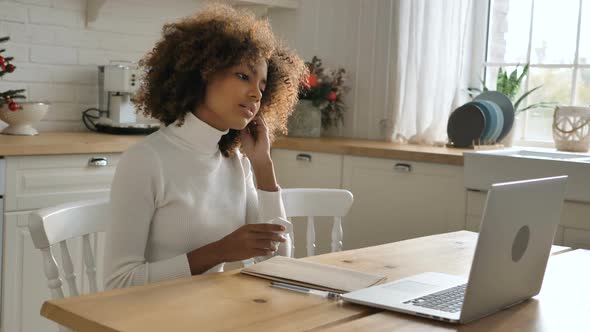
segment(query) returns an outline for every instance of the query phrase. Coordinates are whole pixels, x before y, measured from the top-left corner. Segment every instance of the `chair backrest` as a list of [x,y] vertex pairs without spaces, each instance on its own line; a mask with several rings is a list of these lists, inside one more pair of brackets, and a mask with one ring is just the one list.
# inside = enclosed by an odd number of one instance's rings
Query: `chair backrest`
[[[290,189],[282,189],[281,192],[287,218],[293,223],[293,217],[307,217],[306,247],[308,256],[315,255],[315,217],[333,217],[333,222],[331,234],[331,252],[341,251],[342,247],[343,230],[342,229],[342,217],[346,216],[353,202],[353,196],[350,191],[342,189],[299,188],[292,188]],[[294,234],[290,234],[293,244],[295,243]],[[291,253],[294,253],[294,244]]]
[[70,296],[76,296],[80,294],[77,286],[72,259],[66,240],[82,237],[83,258],[88,279],[90,292],[97,292],[97,287],[95,254],[93,256],[90,235],[99,232],[106,232],[106,223],[110,217],[110,212],[108,199],[98,199],[68,203],[35,211],[30,214],[28,225],[34,246],[42,252],[45,274],[48,280],[48,286],[51,292],[52,299],[63,298],[62,280],[59,275],[57,262],[50,249],[54,245],[60,244],[62,267],[68,287]]

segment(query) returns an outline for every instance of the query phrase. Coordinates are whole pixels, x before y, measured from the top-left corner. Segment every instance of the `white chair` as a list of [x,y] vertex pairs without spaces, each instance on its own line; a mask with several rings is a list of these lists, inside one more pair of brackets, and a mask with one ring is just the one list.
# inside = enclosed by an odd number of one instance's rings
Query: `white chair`
[[[293,217],[307,217],[306,247],[307,251],[307,256],[311,256],[315,255],[315,217],[333,217],[333,222],[331,234],[331,252],[341,251],[342,247],[343,230],[342,229],[342,217],[346,216],[353,202],[353,196],[350,191],[342,189],[297,188],[290,189],[282,189],[281,192],[287,218],[293,223]],[[295,242],[294,235],[291,231],[290,235],[293,245]],[[294,254],[294,244],[291,252]]]
[[[106,231],[106,223],[110,217],[110,212],[108,198],[68,203],[35,211],[30,214],[28,225],[34,246],[42,252],[45,274],[47,278],[52,299],[59,299],[64,297],[62,286],[62,280],[59,275],[59,271],[56,259],[50,249],[54,245],[59,244],[61,253],[62,268],[64,272],[69,291],[69,296],[78,296],[80,292],[77,287],[72,260],[66,241],[69,239],[82,237],[83,256],[90,292],[95,293],[98,288],[97,284],[95,256],[92,252],[90,234]],[[70,330],[60,327],[63,332]]]

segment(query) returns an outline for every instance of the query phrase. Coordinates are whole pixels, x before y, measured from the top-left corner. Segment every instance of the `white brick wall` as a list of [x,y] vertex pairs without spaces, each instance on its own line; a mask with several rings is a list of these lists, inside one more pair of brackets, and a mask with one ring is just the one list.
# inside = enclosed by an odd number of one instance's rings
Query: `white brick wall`
[[[0,81],[0,91],[25,88],[28,100],[50,101],[52,105],[49,112],[37,128],[42,131],[69,130],[85,130],[81,120],[81,112],[89,107],[98,107],[97,66],[112,61],[137,61],[147,51],[151,49],[158,38],[163,24],[196,11],[207,0],[106,0],[98,10],[87,8],[87,3],[93,6],[102,1],[72,0],[0,0],[0,36],[11,36],[11,41],[1,46],[6,49],[5,56],[13,56],[17,68],[14,73],[5,75]],[[0,120],[0,128],[7,126]]]

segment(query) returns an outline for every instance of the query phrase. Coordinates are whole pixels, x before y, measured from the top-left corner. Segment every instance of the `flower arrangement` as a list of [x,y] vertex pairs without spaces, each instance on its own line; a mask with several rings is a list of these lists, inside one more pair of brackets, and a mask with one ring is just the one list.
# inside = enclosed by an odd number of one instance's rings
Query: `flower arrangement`
[[302,83],[303,87],[300,92],[299,99],[306,100],[311,100],[314,106],[319,108],[321,115],[321,122],[322,128],[326,129],[332,126],[338,127],[340,123],[343,124],[345,108],[343,100],[344,95],[349,91],[349,87],[343,85],[347,78],[345,69],[341,68],[332,71],[326,70],[322,67],[322,61],[315,55],[311,62],[306,62],[309,72]]
[[[22,107],[14,99],[22,99],[26,97],[21,93],[25,91],[24,89],[18,89],[16,90],[8,90],[0,93],[0,110],[7,103],[9,111],[16,111]],[[5,57],[1,55],[6,49],[0,49],[0,77],[3,77],[5,74],[14,72],[16,68],[10,61],[12,61],[14,57]],[[10,37],[0,37],[0,44],[8,41]]]

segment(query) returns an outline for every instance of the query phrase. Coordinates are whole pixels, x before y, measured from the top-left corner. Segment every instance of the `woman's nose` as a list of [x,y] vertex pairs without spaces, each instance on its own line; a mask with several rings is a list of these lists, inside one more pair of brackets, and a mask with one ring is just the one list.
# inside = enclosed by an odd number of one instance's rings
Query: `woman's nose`
[[252,89],[251,87],[249,94],[252,99],[256,102],[260,101],[262,97],[262,93],[258,87],[253,87]]

